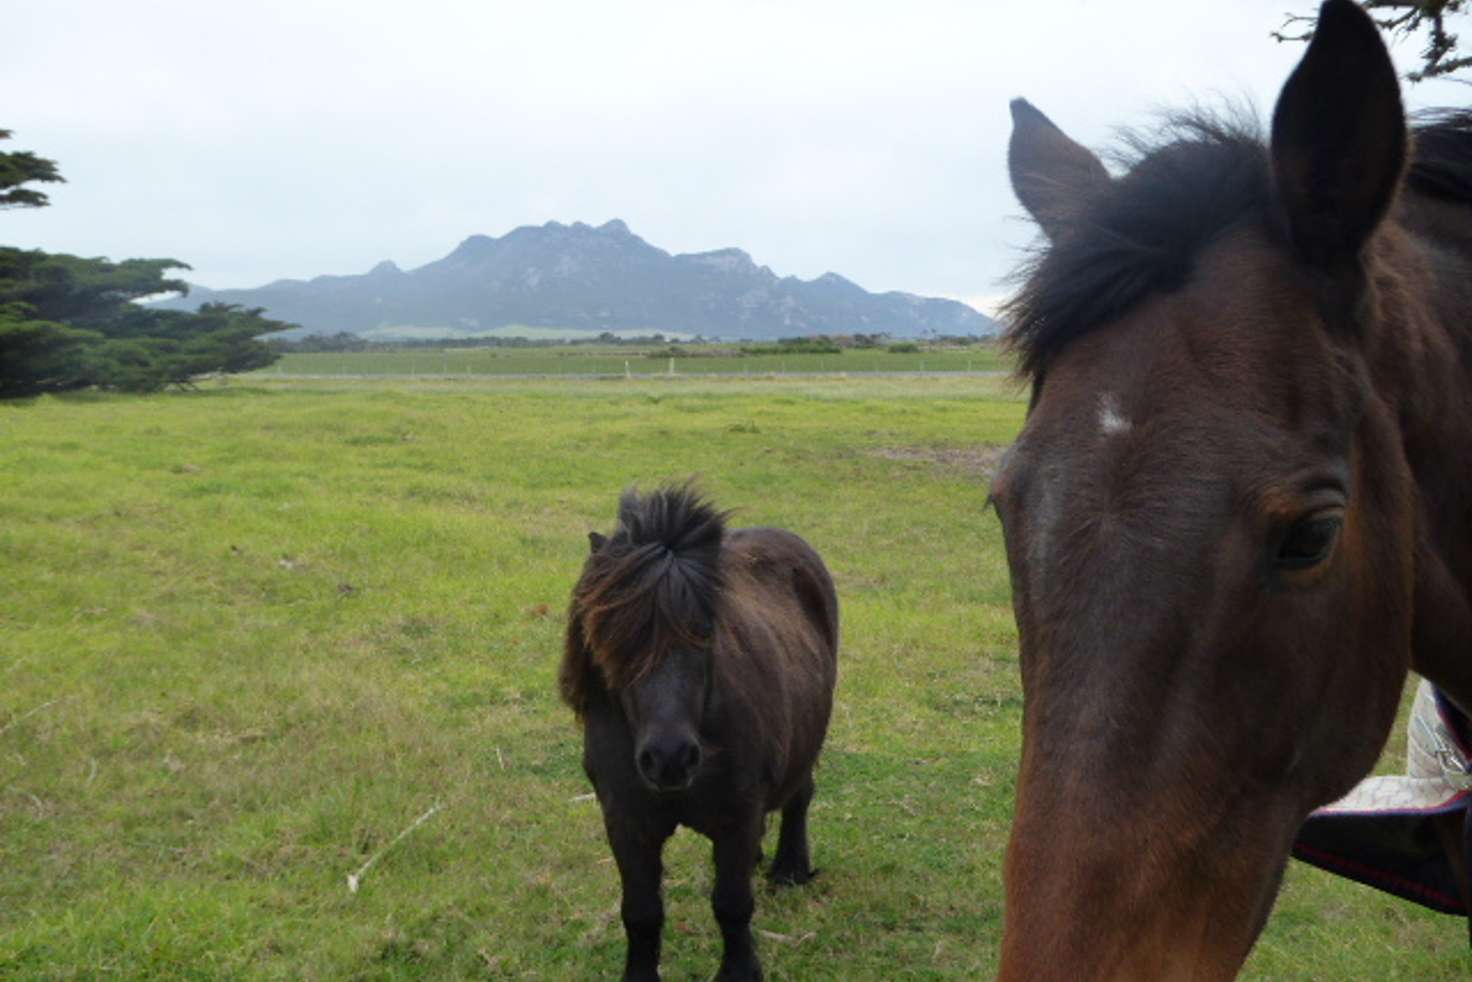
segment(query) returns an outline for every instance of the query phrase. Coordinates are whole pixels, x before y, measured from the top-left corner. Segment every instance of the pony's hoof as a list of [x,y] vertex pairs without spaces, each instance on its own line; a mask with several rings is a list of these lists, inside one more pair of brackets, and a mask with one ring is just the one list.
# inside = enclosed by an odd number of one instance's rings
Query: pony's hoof
[[816,869],[778,869],[774,868],[769,875],[770,881],[776,886],[796,886],[804,884],[815,878],[821,872]]

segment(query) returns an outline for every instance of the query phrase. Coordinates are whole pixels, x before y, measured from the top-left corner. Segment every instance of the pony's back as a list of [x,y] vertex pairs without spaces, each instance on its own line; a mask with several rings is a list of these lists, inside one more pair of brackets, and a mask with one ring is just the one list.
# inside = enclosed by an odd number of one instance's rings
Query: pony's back
[[723,691],[740,706],[745,719],[734,724],[763,743],[744,750],[763,759],[765,768],[776,778],[772,798],[781,800],[809,769],[820,752],[830,714],[837,675],[839,620],[837,599],[831,577],[817,552],[797,534],[778,528],[737,529],[728,534],[723,555],[726,589],[718,631],[716,669]]

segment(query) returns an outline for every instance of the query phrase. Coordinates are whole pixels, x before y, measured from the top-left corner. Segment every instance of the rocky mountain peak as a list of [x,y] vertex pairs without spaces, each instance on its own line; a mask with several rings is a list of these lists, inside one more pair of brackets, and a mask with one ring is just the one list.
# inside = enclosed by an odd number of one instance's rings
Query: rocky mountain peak
[[[442,329],[449,336],[480,333],[510,324],[591,331],[631,330],[728,338],[775,338],[811,334],[885,333],[898,337],[926,334],[994,334],[996,324],[965,305],[950,300],[914,298],[896,293],[872,294],[834,272],[810,281],[778,276],[737,247],[674,256],[646,242],[616,217],[596,227],[580,222],[517,227],[498,238],[481,234],[468,236],[446,257],[406,272],[387,259],[363,275],[319,277],[309,282],[281,282],[252,290],[202,291],[212,300],[265,308],[268,316],[301,324],[305,333],[349,332],[391,336],[395,325]],[[189,298],[162,302],[193,310]]]

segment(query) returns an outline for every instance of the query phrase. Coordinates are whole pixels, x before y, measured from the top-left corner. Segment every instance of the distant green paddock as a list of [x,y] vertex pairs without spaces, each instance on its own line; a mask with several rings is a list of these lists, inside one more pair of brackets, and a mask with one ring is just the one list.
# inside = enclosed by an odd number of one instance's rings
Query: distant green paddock
[[330,353],[291,353],[259,374],[323,376],[399,375],[404,376],[562,375],[640,376],[726,374],[744,376],[823,374],[996,372],[1009,369],[1012,361],[995,345],[979,345],[969,348],[924,350],[912,353],[891,353],[884,349],[849,349],[837,354],[742,354],[734,347],[691,346],[692,356],[650,355],[646,349],[583,346],[458,348]]
[[[598,339],[605,332],[583,329],[512,324],[474,332],[473,337],[482,338],[491,337],[562,341],[581,340],[585,342]],[[447,346],[455,344],[453,333],[442,327],[422,327],[406,325],[392,325],[361,332],[362,337],[392,341],[407,339],[440,340]],[[694,335],[678,332],[658,331],[653,328],[639,329],[621,329],[607,332],[617,337],[626,338],[648,337],[658,332],[669,340],[690,340]]]
[[[1027,393],[1003,377],[786,378],[244,380],[146,397],[81,395],[0,405],[0,979],[581,979],[617,977],[624,957],[617,878],[580,762],[579,732],[553,689],[566,603],[593,529],[609,529],[621,488],[694,474],[739,523],[788,525],[816,545],[834,573],[842,606],[840,681],[811,820],[817,880],[799,889],[758,888],[754,931],[770,980],[984,979],[995,972],[1003,917],[1002,863],[1013,806],[1022,714],[1016,636],[999,525],[984,503],[992,467],[1021,424]],[[1276,910],[1243,975],[1265,980],[1466,979],[1472,970],[1463,923],[1293,862]],[[709,979],[720,958],[707,842],[686,831],[667,847],[665,978]],[[1381,766],[1400,767],[1402,730]],[[356,893],[347,880],[370,864]]]

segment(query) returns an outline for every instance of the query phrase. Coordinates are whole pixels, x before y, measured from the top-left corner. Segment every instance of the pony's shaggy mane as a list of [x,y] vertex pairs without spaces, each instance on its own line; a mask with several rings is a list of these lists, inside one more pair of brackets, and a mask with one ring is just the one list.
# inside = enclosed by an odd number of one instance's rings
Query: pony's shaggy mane
[[559,681],[562,697],[577,713],[582,713],[594,685],[618,690],[646,673],[673,648],[710,646],[715,632],[722,581],[720,554],[728,513],[717,510],[690,485],[664,486],[644,496],[629,488],[620,498],[617,529],[589,557],[572,596]]
[[[1037,384],[1048,365],[1070,342],[1124,315],[1152,294],[1172,292],[1185,284],[1204,249],[1225,232],[1252,222],[1276,242],[1286,238],[1275,213],[1269,152],[1258,125],[1248,114],[1220,115],[1197,111],[1170,117],[1156,134],[1126,137],[1124,151],[1116,156],[1127,170],[1094,195],[1058,239],[1035,252],[1019,269],[1020,290],[1003,308],[1009,346],[1019,355],[1019,372]],[[1418,193],[1472,202],[1472,112],[1439,111],[1422,115],[1413,130],[1412,157],[1404,184]]]

